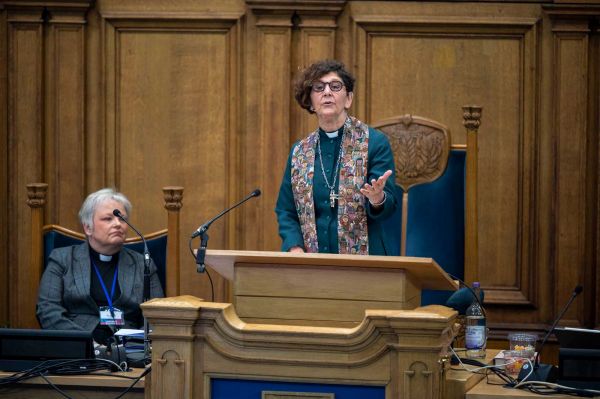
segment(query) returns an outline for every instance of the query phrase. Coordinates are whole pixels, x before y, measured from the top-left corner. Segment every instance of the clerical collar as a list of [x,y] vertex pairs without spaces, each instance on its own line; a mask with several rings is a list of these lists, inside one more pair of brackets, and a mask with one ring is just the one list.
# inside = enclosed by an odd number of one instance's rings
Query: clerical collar
[[111,255],[107,255],[101,254],[96,251],[90,246],[89,245],[89,250],[92,260],[99,262],[103,264],[107,264],[112,265],[117,263],[119,257],[119,253],[118,253]]
[[324,133],[326,135],[331,139],[336,138],[343,132],[344,126],[343,124],[340,128],[334,131],[330,132],[328,132],[320,128],[320,131]]

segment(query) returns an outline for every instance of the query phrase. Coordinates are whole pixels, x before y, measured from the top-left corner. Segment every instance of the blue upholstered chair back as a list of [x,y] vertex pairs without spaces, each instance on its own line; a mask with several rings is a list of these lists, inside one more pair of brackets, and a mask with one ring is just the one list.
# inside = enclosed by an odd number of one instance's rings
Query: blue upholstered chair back
[[[47,263],[49,256],[53,249],[80,244],[86,240],[83,234],[66,229],[56,225],[44,226],[43,241],[44,239],[43,262],[44,268]],[[146,239],[150,255],[157,267],[157,273],[164,291],[165,290],[166,272],[167,248],[167,230],[163,230],[158,232],[147,235]],[[132,250],[143,254],[144,246],[140,238],[128,238],[124,246]]]
[[[465,263],[465,235],[466,149],[450,149],[450,133],[445,126],[428,119],[410,115],[391,118],[372,125],[385,133],[390,141],[396,164],[396,199],[401,205],[391,219],[385,222],[386,233],[396,235],[397,248],[391,249],[396,253],[408,256],[432,258],[447,272],[463,280]],[[445,304],[452,291],[422,290],[421,305],[436,304]],[[406,218],[405,237],[402,231],[404,214]],[[402,252],[402,242],[406,248]]]
[[[433,182],[416,186],[409,190],[408,215],[406,245],[406,256],[423,257],[433,258],[445,271],[459,278],[464,280],[465,216],[464,212],[465,190],[465,168],[466,152],[462,150],[450,150],[447,167],[443,175]],[[400,245],[402,218],[402,210],[400,206],[393,216],[385,222],[384,228],[387,233],[395,235],[399,239],[394,241],[397,246],[394,251],[400,254]],[[421,305],[436,304],[444,304],[452,292],[448,291],[422,290]],[[401,205],[403,189],[396,185],[396,199]]]

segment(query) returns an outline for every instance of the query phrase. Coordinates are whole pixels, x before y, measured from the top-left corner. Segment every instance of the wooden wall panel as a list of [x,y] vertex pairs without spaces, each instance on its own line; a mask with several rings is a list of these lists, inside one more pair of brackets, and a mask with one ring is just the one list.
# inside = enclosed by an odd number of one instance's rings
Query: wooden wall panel
[[537,266],[532,263],[534,248],[530,245],[535,224],[534,201],[531,190],[535,181],[536,159],[534,155],[538,150],[536,119],[538,86],[534,72],[539,67],[540,29],[539,8],[535,6],[510,10],[508,6],[502,19],[492,18],[495,7],[483,5],[470,17],[456,15],[456,9],[447,7],[428,17],[415,17],[408,6],[394,15],[358,13],[365,11],[357,7],[353,16],[358,83],[356,113],[369,122],[407,113],[425,116],[443,122],[451,128],[453,143],[465,143],[465,132],[462,122],[461,105],[474,103],[484,105],[484,115],[478,137],[479,143],[478,166],[479,264],[476,270],[465,270],[467,281],[481,281],[486,290],[486,302],[528,306],[536,301],[530,282],[537,277]]
[[[8,146],[7,117],[7,91],[6,89],[8,81],[7,76],[7,35],[3,33],[7,31],[7,14],[4,8],[0,7],[0,45],[0,88],[5,88],[0,90],[0,249],[8,249],[8,220],[9,216],[8,207],[9,200],[8,187]],[[6,256],[0,257],[0,327],[8,326],[9,316],[9,284],[8,261]]]
[[41,9],[21,13],[11,11],[8,16],[8,186],[13,189],[9,191],[8,208],[9,216],[8,223],[10,234],[6,253],[8,258],[10,286],[19,288],[10,290],[9,304],[10,314],[9,320],[11,326],[35,327],[37,323],[35,317],[35,311],[27,297],[36,291],[39,270],[35,274],[29,267],[29,241],[20,238],[30,236],[29,227],[29,212],[26,205],[27,194],[24,188],[27,183],[38,180],[42,177],[43,163],[43,106],[42,97],[43,75],[43,34]]
[[54,11],[47,29],[45,51],[45,104],[44,155],[46,160],[44,164],[44,181],[49,183],[50,189],[47,198],[46,222],[53,223],[59,222],[76,230],[80,229],[77,213],[83,200],[88,194],[85,190],[85,130],[85,88],[85,20],[83,14],[65,13]]
[[[258,68],[258,115],[253,125],[249,125],[249,129],[256,129],[260,137],[258,143],[252,143],[260,149],[259,161],[254,166],[259,173],[258,184],[262,191],[258,213],[260,222],[258,228],[252,232],[259,237],[258,245],[267,250],[278,250],[278,244],[273,238],[278,236],[276,219],[274,213],[275,203],[286,159],[288,154],[290,123],[290,100],[289,89],[291,54],[291,12],[286,11],[276,15],[263,15],[259,13],[256,20],[257,32],[257,47],[256,60]],[[273,165],[283,165],[277,168]]]
[[[231,122],[238,120],[236,91],[239,83],[229,74],[236,71],[239,60],[234,58],[239,39],[235,27],[238,19],[229,17],[220,19],[196,16],[193,20],[172,21],[164,20],[159,15],[151,21],[129,17],[120,19],[114,15],[106,20],[105,33],[107,85],[106,104],[106,168],[108,180],[128,195],[135,206],[132,222],[144,231],[154,231],[164,226],[166,218],[161,209],[161,187],[169,185],[185,186],[185,202],[181,226],[184,237],[237,200],[237,171],[231,169],[230,164],[236,157],[236,146],[231,144],[238,132],[236,125]],[[205,276],[197,274],[191,257],[185,256],[181,284],[181,292],[206,297],[209,293]],[[210,229],[210,248],[227,248],[231,245],[226,236],[226,224],[224,219]],[[213,274],[218,300],[223,300],[225,282],[217,275]],[[189,254],[186,243],[182,243],[182,254]]]
[[592,169],[596,171],[595,177],[590,173],[592,180],[591,187],[595,187],[595,202],[592,198],[592,210],[590,214],[595,220],[595,225],[592,229],[591,235],[595,238],[595,245],[592,251],[592,257],[591,274],[587,280],[593,282],[594,289],[591,303],[594,309],[590,316],[593,319],[587,324],[597,329],[600,329],[600,274],[597,269],[600,264],[600,162],[600,53],[600,28],[596,25],[593,30],[593,34],[591,38],[590,77],[590,101],[589,124],[592,137],[590,147],[591,159],[596,161],[596,167]]
[[[555,209],[556,241],[556,271],[554,285],[556,295],[554,299],[554,308],[558,313],[576,285],[584,283],[584,288],[591,288],[585,281],[586,269],[590,260],[586,255],[586,248],[589,244],[586,232],[589,219],[586,213],[587,169],[587,159],[588,131],[587,127],[588,41],[588,29],[586,21],[557,21],[554,25],[554,46],[556,89],[554,112],[555,117],[557,166],[556,173]],[[584,301],[578,301],[572,305],[563,318],[563,324],[581,325],[583,320]]]
[[[130,196],[135,206],[132,220],[143,232],[166,226],[161,186],[175,184],[186,187],[181,227],[182,237],[258,187],[264,193],[211,226],[209,248],[276,250],[280,246],[274,207],[290,145],[316,127],[315,117],[301,110],[292,98],[291,81],[299,69],[320,58],[338,57],[358,76],[352,114],[368,122],[408,112],[439,120],[451,128],[454,143],[465,143],[461,106],[478,102],[484,108],[479,135],[479,266],[466,272],[467,279],[483,281],[490,322],[498,337],[516,328],[541,332],[550,323],[575,284],[585,282],[584,296],[567,315],[565,324],[599,326],[600,259],[599,182],[600,74],[599,3],[573,4],[485,2],[480,3],[323,0],[178,0],[20,1],[0,0],[0,56],[0,142],[3,146],[0,167],[0,202],[0,249],[9,255],[0,264],[0,275],[10,306],[0,299],[0,323],[26,326],[32,319],[18,293],[34,289],[28,264],[29,218],[24,184],[42,180],[49,184],[47,219],[79,230],[75,215],[85,194],[113,184]],[[210,293],[206,276],[197,274],[184,240],[180,245],[183,257],[182,292],[207,298]],[[217,278],[216,300],[228,300],[228,284]]]

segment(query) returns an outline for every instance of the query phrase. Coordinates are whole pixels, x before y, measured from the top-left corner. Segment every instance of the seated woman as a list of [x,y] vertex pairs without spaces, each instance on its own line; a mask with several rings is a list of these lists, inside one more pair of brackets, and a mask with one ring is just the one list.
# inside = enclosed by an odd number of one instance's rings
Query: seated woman
[[[140,328],[143,324],[143,317],[139,306],[143,299],[144,259],[143,255],[123,247],[126,237],[128,225],[112,213],[116,208],[127,218],[130,214],[132,206],[128,199],[122,194],[111,189],[103,189],[88,195],[80,210],[79,217],[88,241],[83,244],[55,249],[51,253],[40,284],[37,308],[37,317],[43,329],[80,330],[93,331],[94,341],[105,345],[107,340],[117,328]],[[163,297],[163,292],[156,271],[155,263],[150,263],[150,298]]]

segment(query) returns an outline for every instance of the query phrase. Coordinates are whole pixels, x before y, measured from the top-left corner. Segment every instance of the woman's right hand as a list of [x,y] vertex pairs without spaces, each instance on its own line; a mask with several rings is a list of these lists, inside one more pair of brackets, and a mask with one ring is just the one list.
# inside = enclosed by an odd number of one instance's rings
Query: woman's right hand
[[305,252],[303,248],[296,246],[291,248],[290,248],[288,252],[293,253],[303,253]]

